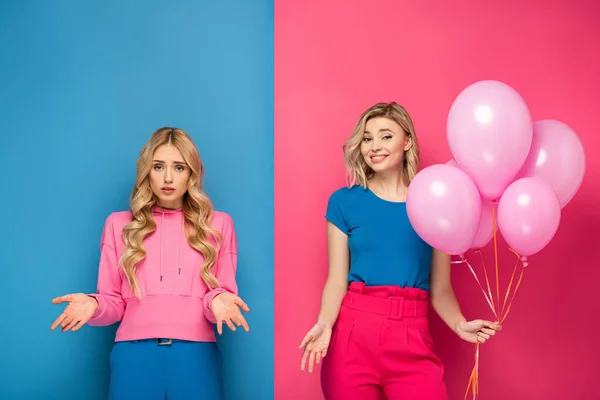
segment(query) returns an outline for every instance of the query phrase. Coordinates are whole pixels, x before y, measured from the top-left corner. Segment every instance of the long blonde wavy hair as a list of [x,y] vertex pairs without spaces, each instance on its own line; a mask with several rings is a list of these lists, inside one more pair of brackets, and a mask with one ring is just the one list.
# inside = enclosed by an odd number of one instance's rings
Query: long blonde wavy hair
[[220,233],[212,228],[210,224],[213,210],[212,202],[202,190],[203,182],[204,168],[198,151],[193,141],[185,131],[175,128],[163,127],[154,132],[140,152],[136,167],[137,171],[136,180],[130,198],[130,206],[132,214],[132,221],[123,228],[122,237],[126,247],[120,261],[130,287],[139,299],[141,295],[136,274],[137,264],[146,257],[147,253],[143,245],[143,239],[156,229],[156,224],[152,216],[152,208],[158,204],[158,199],[151,188],[149,175],[152,167],[153,156],[157,148],[163,145],[171,145],[179,150],[191,172],[187,185],[187,191],[184,196],[182,207],[186,226],[185,232],[189,244],[203,255],[204,261],[201,270],[201,277],[210,289],[221,286],[212,272],[217,256],[217,249],[211,242],[211,238],[218,242],[222,239]]
[[362,186],[366,189],[368,180],[372,178],[375,172],[367,165],[361,153],[361,145],[363,138],[366,124],[370,119],[378,117],[385,117],[397,123],[404,131],[411,141],[411,146],[404,154],[402,166],[402,175],[404,183],[408,186],[416,174],[418,169],[420,160],[418,142],[413,122],[405,108],[394,102],[389,103],[377,103],[362,113],[350,137],[343,145],[344,157],[347,173],[348,186],[358,185]]

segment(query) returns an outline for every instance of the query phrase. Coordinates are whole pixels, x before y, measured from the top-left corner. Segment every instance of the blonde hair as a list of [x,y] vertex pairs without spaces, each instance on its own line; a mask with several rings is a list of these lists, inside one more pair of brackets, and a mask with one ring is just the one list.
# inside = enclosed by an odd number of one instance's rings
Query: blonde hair
[[137,171],[136,180],[130,198],[130,204],[132,215],[132,221],[123,228],[122,237],[126,247],[120,261],[130,287],[138,298],[141,296],[136,273],[137,264],[148,254],[143,245],[143,239],[156,229],[156,224],[152,216],[152,208],[158,204],[158,199],[151,189],[149,177],[152,166],[153,157],[157,148],[167,144],[172,145],[179,150],[190,170],[190,175],[183,201],[184,224],[190,229],[185,229],[187,239],[190,245],[204,256],[204,263],[201,269],[201,277],[210,289],[221,286],[211,271],[217,258],[217,250],[210,239],[221,240],[221,234],[210,226],[213,209],[212,203],[202,188],[204,169],[198,150],[189,135],[181,129],[164,127],[155,131],[140,152],[136,167]]
[[419,148],[413,121],[405,108],[394,102],[389,103],[377,103],[362,113],[350,137],[344,144],[343,149],[348,181],[349,186],[358,185],[362,186],[366,189],[368,180],[372,178],[375,172],[367,165],[361,153],[361,145],[363,138],[366,124],[370,119],[378,117],[384,117],[397,123],[411,140],[411,146],[404,154],[402,166],[402,175],[404,183],[408,186],[416,174],[419,166]]

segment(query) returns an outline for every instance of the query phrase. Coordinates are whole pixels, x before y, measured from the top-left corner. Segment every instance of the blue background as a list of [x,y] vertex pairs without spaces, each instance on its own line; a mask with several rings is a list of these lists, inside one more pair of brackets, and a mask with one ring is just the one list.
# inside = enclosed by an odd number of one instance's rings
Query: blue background
[[51,298],[70,292],[95,292],[101,231],[105,218],[114,211],[127,209],[138,152],[153,131],[162,126],[177,126],[189,132],[198,146],[207,171],[205,188],[217,209],[228,212],[235,220],[240,252],[238,274],[240,293],[252,310],[247,316],[252,332],[228,332],[218,340],[224,356],[224,375],[228,399],[273,399],[273,1],[188,1],[169,2],[159,1],[100,2],[56,1],[17,1],[0,3],[0,116],[3,214],[0,247],[0,290],[3,326],[0,338],[0,399],[106,399],[109,370],[108,360],[116,327],[92,328],[88,326],[77,332],[49,331],[49,327],[65,306],[51,305]]

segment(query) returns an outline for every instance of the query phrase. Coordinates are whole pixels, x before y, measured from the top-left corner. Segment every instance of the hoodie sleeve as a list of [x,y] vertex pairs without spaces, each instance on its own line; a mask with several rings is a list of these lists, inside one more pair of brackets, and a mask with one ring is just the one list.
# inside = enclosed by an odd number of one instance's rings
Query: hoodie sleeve
[[97,287],[97,293],[89,295],[95,298],[98,302],[98,307],[95,313],[87,323],[92,326],[104,326],[111,325],[121,320],[125,309],[125,303],[122,297],[121,292],[122,279],[119,270],[114,229],[111,217],[106,220],[102,235],[100,248],[101,252],[99,267]]
[[237,259],[237,240],[235,231],[233,221],[229,215],[225,214],[225,219],[222,231],[222,243],[219,252],[218,260],[215,271],[215,275],[221,286],[210,291],[205,295],[203,303],[204,307],[204,315],[211,323],[216,324],[216,319],[210,309],[210,305],[215,296],[222,293],[227,292],[238,295],[238,289],[236,281]]

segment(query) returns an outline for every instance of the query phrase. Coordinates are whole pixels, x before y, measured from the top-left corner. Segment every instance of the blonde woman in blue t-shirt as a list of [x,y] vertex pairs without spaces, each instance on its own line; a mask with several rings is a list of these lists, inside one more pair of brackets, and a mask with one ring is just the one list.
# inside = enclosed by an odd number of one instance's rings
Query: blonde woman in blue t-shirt
[[383,397],[389,400],[430,400],[447,399],[443,365],[433,350],[433,342],[428,329],[427,311],[429,299],[437,314],[461,338],[472,343],[485,343],[502,327],[492,322],[481,320],[467,321],[462,313],[452,288],[450,277],[450,256],[432,248],[422,240],[412,228],[407,215],[405,202],[408,187],[419,167],[419,146],[411,118],[403,107],[395,103],[379,103],[366,110],[361,116],[351,136],[344,146],[345,160],[352,184],[336,191],[330,197],[326,213],[329,263],[329,273],[323,292],[320,313],[316,325],[307,333],[300,346],[304,350],[301,363],[302,371],[308,363],[308,371],[313,372],[314,364],[323,361],[321,379],[322,389],[327,400],[375,400]]

